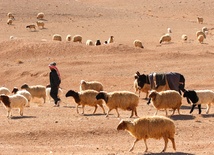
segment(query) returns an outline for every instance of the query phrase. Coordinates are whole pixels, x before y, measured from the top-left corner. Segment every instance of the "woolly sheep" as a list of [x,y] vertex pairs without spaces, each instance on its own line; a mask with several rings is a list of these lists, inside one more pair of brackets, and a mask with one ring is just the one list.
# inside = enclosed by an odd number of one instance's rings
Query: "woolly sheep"
[[62,39],[61,35],[57,34],[55,34],[52,36],[52,40],[57,41],[62,41]]
[[42,28],[43,30],[44,28],[45,23],[42,21],[37,21],[36,24],[37,22],[37,26]]
[[192,113],[196,105],[198,105],[199,113],[200,115],[201,113],[201,104],[205,104],[207,105],[206,114],[208,114],[210,109],[211,105],[214,104],[214,92],[211,90],[188,90],[188,91],[186,90],[183,95],[183,97],[186,97],[188,102],[189,103],[193,103],[190,113]]
[[72,42],[77,42],[82,43],[82,36],[78,35],[76,35],[72,37]]
[[66,94],[65,96],[67,97],[72,96],[77,104],[77,108],[76,106],[77,113],[79,113],[78,109],[79,105],[82,105],[83,112],[81,113],[84,114],[84,109],[85,105],[94,106],[95,108],[93,113],[94,115],[97,109],[97,105],[98,105],[102,108],[104,115],[105,113],[105,109],[104,109],[102,100],[96,100],[96,95],[97,97],[98,92],[94,90],[87,90],[79,92],[75,92],[74,90],[69,90]]
[[32,29],[36,30],[36,25],[32,24],[31,25],[27,25],[26,28],[29,28],[31,30]]
[[110,36],[107,42],[107,44],[115,42],[114,41],[114,36]]
[[7,22],[8,25],[12,25],[13,20],[12,19],[8,19]]
[[21,89],[24,89],[28,91],[28,93],[29,91],[32,97],[32,99],[35,97],[39,98],[43,98],[45,104],[46,100],[46,87],[41,85],[28,86],[30,85],[27,84],[25,84],[21,86]]
[[9,95],[11,93],[9,89],[5,87],[0,87],[0,94],[2,94]]
[[183,41],[187,41],[188,38],[187,35],[183,34],[181,37]]
[[66,41],[71,41],[72,40],[72,36],[71,35],[67,35],[66,37]]
[[99,40],[98,39],[95,43],[96,47],[97,46],[101,45],[101,41]]
[[81,80],[80,85],[80,91],[86,90],[90,89],[95,90],[99,92],[99,91],[103,91],[103,87],[102,83],[101,83],[97,81],[89,81]]
[[144,46],[143,46],[141,41],[139,40],[134,40],[133,45],[134,43],[135,48],[136,47],[144,48]]
[[[51,102],[52,96],[51,98],[50,93],[51,89],[49,84],[47,87],[46,85],[46,97],[48,98],[49,102],[50,104]],[[60,99],[63,95],[63,91],[60,87],[58,90],[58,95]]]
[[10,11],[7,15],[9,19],[11,19],[15,20],[15,17],[14,16]]
[[199,35],[197,38],[197,39],[199,43],[203,43],[204,39],[204,36],[203,35]]
[[30,105],[30,102],[32,98],[31,94],[26,90],[18,90],[17,86],[16,88],[15,86],[12,91],[13,94],[18,94],[22,95],[28,100],[28,104],[24,105],[27,107],[31,106]]
[[87,40],[86,43],[86,45],[91,46],[93,46],[94,45],[92,40]]
[[115,109],[118,115],[119,118],[120,116],[120,115],[118,111],[118,107],[119,108],[123,110],[127,110],[132,111],[131,114],[130,118],[132,117],[135,112],[135,116],[137,116],[138,118],[137,112],[137,108],[139,101],[139,97],[135,94],[133,92],[125,91],[116,91],[112,92],[108,92],[110,93],[104,92],[100,92],[96,97],[97,100],[102,99],[104,100],[106,104],[109,109],[106,116],[107,118],[111,110]]
[[201,24],[203,24],[203,17],[197,17],[197,22]]
[[171,36],[168,34],[163,34],[165,35],[161,36],[159,43],[161,44],[163,42],[170,42],[171,40]]
[[174,135],[175,137],[175,125],[173,121],[173,120],[163,116],[146,116],[141,118],[135,119],[133,121],[129,121],[121,120],[118,126],[117,125],[117,130],[125,130],[129,132],[132,136],[136,138],[136,139],[133,144],[129,151],[131,151],[133,150],[135,145],[138,141],[143,139],[146,147],[145,152],[149,151],[148,150],[148,147],[146,141],[147,139],[151,138],[158,139],[163,138],[165,143],[164,148],[161,152],[165,152],[167,147],[168,141],[168,139],[170,139],[172,143],[174,151],[175,150],[176,150]]
[[4,105],[4,106],[7,110],[8,111],[7,113],[7,117],[11,117],[12,115],[11,109],[15,109],[18,108],[21,116],[23,116],[23,111],[24,107],[27,103],[28,102],[26,98],[24,96],[17,94],[10,96],[8,96],[3,94],[1,95],[0,96],[0,101],[2,101]]
[[177,108],[179,114],[180,116],[180,107],[182,104],[182,98],[178,91],[172,90],[168,90],[160,92],[155,91],[157,90],[152,90],[149,95],[149,98],[151,98],[153,103],[153,105],[157,110],[155,114],[156,115],[158,111],[158,110],[163,109],[165,110],[166,114],[167,117],[167,109],[173,109],[173,111],[172,116]]
[[43,19],[44,18],[44,14],[45,13],[41,12],[37,14],[37,19]]

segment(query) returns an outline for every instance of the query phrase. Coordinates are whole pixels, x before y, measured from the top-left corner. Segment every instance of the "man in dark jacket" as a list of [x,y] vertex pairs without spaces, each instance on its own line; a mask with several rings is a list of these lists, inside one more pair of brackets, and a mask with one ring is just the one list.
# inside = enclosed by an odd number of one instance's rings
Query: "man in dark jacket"
[[61,81],[60,74],[57,67],[56,68],[56,64],[57,63],[53,62],[49,64],[49,67],[51,71],[49,75],[50,83],[51,88],[50,95],[54,100],[55,104],[54,107],[58,107],[60,106],[60,102],[61,100],[58,96],[58,91]]

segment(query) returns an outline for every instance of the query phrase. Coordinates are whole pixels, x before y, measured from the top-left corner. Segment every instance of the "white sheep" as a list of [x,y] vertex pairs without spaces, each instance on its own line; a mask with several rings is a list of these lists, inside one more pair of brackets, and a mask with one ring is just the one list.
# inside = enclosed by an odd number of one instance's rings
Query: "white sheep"
[[114,41],[114,36],[110,36],[107,42],[107,44],[115,42]]
[[7,22],[8,25],[12,25],[13,21],[12,19],[8,19]]
[[37,26],[42,28],[43,30],[44,28],[45,23],[42,21],[37,21],[36,24],[37,22]]
[[181,37],[181,38],[183,41],[187,41],[188,38],[186,34],[183,34]]
[[72,39],[72,37],[69,33],[66,37],[66,41],[71,41]]
[[186,97],[188,102],[189,103],[190,103],[190,99],[191,100],[193,104],[190,112],[191,114],[193,111],[195,106],[198,105],[199,113],[200,115],[201,113],[201,104],[205,104],[207,105],[206,114],[208,114],[210,109],[211,105],[214,104],[214,92],[211,90],[188,90],[188,91],[186,90],[183,95],[183,97]]
[[4,106],[7,110],[8,111],[7,113],[7,117],[11,117],[12,115],[11,109],[15,109],[18,108],[21,116],[23,116],[23,111],[24,107],[27,103],[28,102],[26,98],[22,95],[17,94],[10,96],[8,96],[3,94],[1,95],[0,96],[0,101],[2,101],[4,105]]
[[14,16],[10,11],[7,15],[9,19],[15,20],[15,17]]
[[103,91],[103,84],[101,82],[95,81],[89,81],[81,80],[80,83],[80,91],[86,90],[90,89],[95,90],[99,92],[99,91]]
[[182,98],[178,91],[172,90],[168,90],[160,92],[155,91],[157,90],[152,90],[149,95],[149,98],[151,98],[153,103],[153,106],[157,109],[155,115],[157,114],[158,110],[163,109],[164,109],[166,113],[166,117],[168,115],[167,113],[167,109],[173,109],[173,111],[172,115],[174,115],[175,110],[177,109],[177,110],[180,116],[180,107],[182,104]]
[[79,105],[82,105],[83,112],[81,113],[84,114],[84,109],[85,105],[94,106],[95,108],[93,113],[94,115],[97,109],[97,105],[98,105],[102,108],[104,115],[105,113],[105,109],[104,109],[102,100],[96,100],[96,95],[97,97],[98,92],[94,90],[87,90],[79,92],[75,92],[74,90],[69,90],[66,94],[65,96],[68,97],[72,96],[77,104],[76,111],[77,109],[77,113],[79,113],[78,109]]
[[61,35],[57,34],[55,34],[52,36],[52,40],[57,41],[62,41],[62,39]]
[[29,93],[31,92],[27,92],[29,91],[22,89],[24,90],[18,90],[17,86],[16,88],[15,86],[12,91],[13,94],[18,94],[22,95],[28,100],[28,104],[24,105],[27,107],[30,107],[30,102],[32,98],[31,94]]
[[87,40],[86,43],[86,45],[91,46],[93,46],[94,45],[92,40]]
[[44,14],[45,13],[41,12],[37,14],[37,19],[43,19],[44,18]]
[[30,29],[30,30],[34,29],[35,32],[36,30],[36,25],[32,24],[30,25],[28,25],[25,27]]
[[137,116],[138,118],[137,111],[137,107],[139,103],[139,97],[135,94],[133,92],[125,91],[116,91],[112,92],[108,92],[110,93],[104,92],[100,92],[96,97],[97,100],[102,99],[104,100],[106,104],[109,109],[106,116],[107,118],[111,110],[115,109],[117,113],[117,116],[120,117],[120,115],[118,111],[118,107],[119,108],[123,110],[127,110],[131,111],[131,115],[130,118],[132,117],[135,112],[135,116]]
[[0,87],[0,94],[2,94],[9,95],[11,93],[9,89],[5,87]]
[[27,84],[25,84],[21,86],[21,89],[24,89],[28,91],[28,93],[29,91],[32,97],[33,100],[35,98],[33,97],[42,98],[43,98],[45,104],[46,100],[46,87],[41,85],[30,86]]
[[203,19],[204,21],[203,17],[197,17],[197,21],[199,24],[203,24]]
[[163,35],[162,35],[159,41],[160,45],[162,42],[170,42],[171,41],[171,37],[168,33]]
[[72,42],[77,42],[82,43],[82,36],[80,35],[76,35],[72,37]]
[[[49,102],[50,104],[51,102],[52,97],[50,95],[51,88],[48,86],[46,86],[46,97],[48,98]],[[58,91],[58,96],[60,99],[63,95],[63,91],[62,88],[59,88]]]
[[167,33],[169,33],[167,34],[172,33],[171,28],[167,28]]
[[143,46],[141,41],[139,40],[134,40],[133,45],[134,43],[135,48],[136,47],[144,48],[144,46]]
[[146,147],[145,153],[146,152],[148,151],[148,147],[146,141],[147,139],[151,138],[158,139],[163,138],[165,143],[164,148],[161,152],[165,152],[167,147],[168,141],[168,139],[170,139],[172,143],[174,151],[175,150],[176,150],[174,135],[175,137],[175,125],[173,121],[173,120],[163,116],[144,116],[146,117],[139,118],[132,121],[129,121],[121,120],[118,126],[117,125],[117,130],[125,130],[129,132],[132,136],[136,138],[136,139],[133,144],[129,151],[131,151],[133,150],[135,145],[138,141],[143,139]]

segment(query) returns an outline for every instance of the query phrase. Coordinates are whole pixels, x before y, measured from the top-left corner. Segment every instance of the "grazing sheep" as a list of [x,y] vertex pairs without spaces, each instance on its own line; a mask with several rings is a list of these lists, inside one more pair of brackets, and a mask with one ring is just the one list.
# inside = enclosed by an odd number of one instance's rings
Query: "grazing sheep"
[[98,39],[95,43],[96,47],[97,46],[101,45],[101,41],[99,40]]
[[44,18],[44,14],[45,13],[41,12],[37,14],[37,19],[43,19]]
[[7,22],[8,25],[12,25],[13,21],[12,19],[8,19]]
[[144,48],[144,46],[143,46],[141,41],[139,40],[134,40],[133,45],[134,43],[135,48],[136,47]]
[[22,95],[28,100],[28,104],[24,105],[27,107],[30,107],[30,102],[32,98],[31,94],[26,90],[18,90],[17,86],[16,88],[15,86],[12,91],[13,94],[18,94]]
[[149,98],[151,98],[153,103],[153,105],[157,110],[155,114],[156,115],[158,111],[158,110],[163,109],[164,109],[166,113],[166,117],[168,115],[167,113],[167,109],[173,109],[173,111],[172,116],[177,108],[179,114],[180,116],[180,107],[182,104],[182,98],[181,96],[177,91],[173,90],[168,90],[160,92],[155,91],[157,90],[152,90],[149,95]]
[[107,42],[107,44],[115,42],[114,41],[114,36],[110,36]]
[[165,34],[162,36],[161,37],[159,41],[160,45],[162,42],[170,42],[171,40],[171,36],[169,34]]
[[140,98],[140,92],[142,92],[146,93],[146,95],[145,99],[148,99],[148,95],[150,90],[151,90],[151,88],[150,84],[146,84],[146,82],[142,88],[138,86],[138,78],[140,75],[139,71],[138,73],[137,71],[134,77],[135,78],[134,82],[134,86],[135,92],[136,94],[138,90],[139,96]]
[[90,89],[98,91],[98,92],[103,91],[103,87],[102,83],[101,83],[97,81],[89,81],[81,80],[80,85],[80,91],[86,90]]
[[72,37],[72,42],[77,42],[82,43],[82,36],[78,35],[76,35]]
[[33,100],[34,97],[40,98],[43,98],[45,104],[46,100],[46,87],[41,85],[29,86],[27,85],[29,84],[25,84],[21,86],[21,89],[26,89],[31,95]]
[[188,38],[187,35],[183,34],[181,37],[183,41],[187,41]]
[[62,39],[61,35],[57,34],[55,34],[52,36],[52,40],[57,41],[62,41]]
[[203,24],[203,17],[197,17],[197,21],[199,24]]
[[[51,102],[52,97],[50,95],[51,88],[50,85],[47,85],[46,88],[46,97],[48,98],[49,102],[50,104]],[[63,95],[63,91],[60,87],[58,90],[58,95],[60,99]]]
[[131,92],[127,91],[116,91],[112,92],[108,92],[110,93],[104,92],[100,92],[96,97],[97,100],[102,99],[104,100],[106,104],[109,109],[106,116],[107,118],[109,114],[112,109],[115,109],[118,115],[119,118],[120,116],[120,115],[118,111],[118,107],[119,108],[123,110],[127,110],[132,111],[131,114],[130,118],[132,117],[135,112],[135,116],[137,116],[138,118],[137,112],[137,108],[139,101],[139,97],[135,94]]
[[71,35],[67,35],[66,37],[66,41],[71,41],[72,40],[72,36]]
[[102,100],[96,100],[96,95],[97,97],[98,92],[94,90],[87,90],[79,92],[75,92],[74,90],[69,90],[66,94],[65,96],[67,97],[72,96],[77,104],[78,104],[76,108],[77,112],[78,113],[79,113],[78,109],[79,105],[82,105],[83,112],[81,113],[84,114],[84,109],[85,105],[94,106],[95,108],[93,113],[94,115],[97,109],[97,105],[98,105],[102,108],[104,115],[105,113],[105,109],[104,109]]
[[9,89],[5,87],[0,87],[0,94],[2,94],[9,95],[11,93]]
[[168,35],[170,33],[172,33],[171,28],[167,28]]
[[26,28],[29,28],[31,30],[32,29],[36,30],[36,25],[32,24],[33,25],[27,25]]
[[15,17],[14,16],[10,11],[7,15],[9,19],[15,20]]
[[203,35],[199,35],[197,38],[197,39],[199,43],[203,43],[204,39],[204,36]]
[[176,149],[174,137],[175,133],[175,125],[173,121],[173,120],[163,116],[144,116],[146,117],[139,118],[132,121],[129,121],[121,120],[118,126],[117,125],[117,130],[125,130],[129,132],[132,136],[136,138],[136,139],[133,144],[129,151],[131,151],[133,150],[135,145],[138,141],[143,139],[146,147],[145,153],[146,152],[148,151],[148,147],[146,141],[147,139],[152,138],[158,139],[163,138],[165,143],[164,150],[163,148],[162,152],[165,152],[167,147],[168,141],[168,139],[170,139],[172,143],[174,151]]
[[27,103],[28,102],[26,98],[24,96],[17,94],[10,96],[8,96],[3,94],[1,95],[0,96],[0,101],[2,101],[4,105],[4,106],[7,110],[8,111],[7,113],[7,117],[11,117],[12,115],[11,109],[13,109],[18,108],[21,116],[23,116],[23,111],[24,107]]
[[93,46],[94,45],[92,40],[87,40],[86,43],[86,45],[91,46]]
[[192,106],[190,113],[192,113],[196,105],[198,105],[199,113],[200,115],[201,113],[201,104],[205,104],[207,105],[206,114],[208,114],[210,109],[211,105],[214,104],[214,92],[211,90],[188,90],[188,91],[186,90],[182,96],[187,98],[187,101],[190,105],[191,101],[193,103]]
[[37,22],[37,26],[42,28],[43,30],[44,28],[45,23],[42,21],[37,21],[36,24]]

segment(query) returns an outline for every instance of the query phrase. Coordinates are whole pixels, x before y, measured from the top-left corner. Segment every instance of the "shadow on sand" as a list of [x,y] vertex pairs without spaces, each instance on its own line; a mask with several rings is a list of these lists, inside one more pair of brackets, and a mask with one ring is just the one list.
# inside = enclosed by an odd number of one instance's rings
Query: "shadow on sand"
[[36,116],[12,116],[11,119],[21,119],[32,118],[36,118]]

